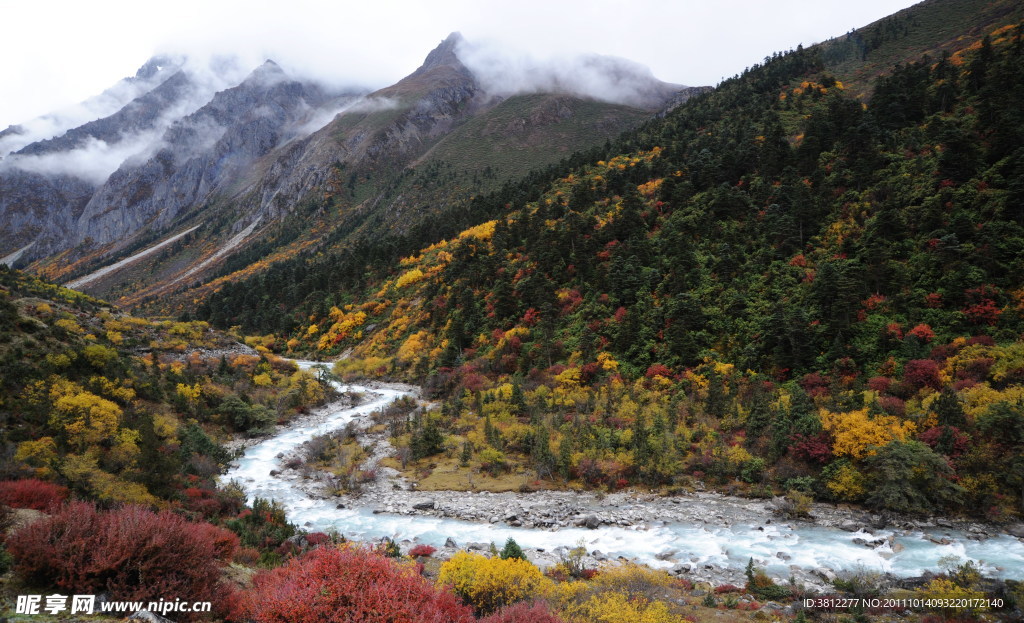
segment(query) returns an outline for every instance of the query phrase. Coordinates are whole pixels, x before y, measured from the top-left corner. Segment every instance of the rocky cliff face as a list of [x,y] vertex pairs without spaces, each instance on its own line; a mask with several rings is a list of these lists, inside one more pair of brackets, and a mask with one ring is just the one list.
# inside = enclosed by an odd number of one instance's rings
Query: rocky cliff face
[[[185,227],[210,226],[198,234],[210,246],[193,258],[172,262],[176,268],[162,277],[166,282],[201,278],[212,262],[253,232],[252,225],[279,222],[305,201],[341,200],[346,215],[358,215],[359,223],[345,221],[344,227],[404,228],[425,204],[443,204],[485,187],[484,174],[492,185],[568,155],[572,150],[601,142],[656,112],[668,102],[688,95],[623,61],[595,56],[582,65],[589,74],[602,74],[634,105],[612,104],[568,91],[526,96],[494,91],[459,58],[465,43],[457,32],[444,40],[414,72],[396,84],[366,95],[332,93],[317,85],[292,78],[270,60],[242,82],[197,103],[204,94],[185,68],[152,61],[133,80],[153,86],[112,114],[88,122],[58,135],[26,145],[0,163],[0,259],[28,245],[21,258],[57,277],[67,271],[46,258],[70,249],[59,262],[84,258],[86,264],[102,265]],[[100,154],[89,169],[69,166],[69,155]],[[447,185],[430,177],[438,167],[456,171]]]
[[128,162],[121,166],[91,198],[78,221],[76,242],[104,245],[127,237],[145,227],[161,230],[169,226],[178,216],[201,207],[218,192],[225,192],[245,175],[247,166],[279,145],[290,128],[302,120],[309,111],[325,103],[330,97],[317,86],[292,80],[273,62],[268,61],[238,86],[218,93],[207,105],[171,125],[163,135],[160,149],[143,162]]

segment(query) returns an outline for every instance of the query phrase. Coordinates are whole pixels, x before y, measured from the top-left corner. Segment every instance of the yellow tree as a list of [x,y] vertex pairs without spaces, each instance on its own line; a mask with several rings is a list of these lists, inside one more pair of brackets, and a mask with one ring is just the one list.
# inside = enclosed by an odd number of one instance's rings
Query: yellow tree
[[872,447],[882,447],[894,440],[904,441],[915,432],[914,422],[904,421],[894,416],[884,415],[870,416],[867,407],[861,409],[847,412],[834,412],[824,409],[819,410],[823,428],[833,436],[833,453],[837,456],[847,456],[857,460],[875,453]]
[[80,450],[113,438],[117,431],[121,410],[117,404],[91,393],[74,383],[62,379],[55,382],[50,393],[53,409],[50,419],[50,425],[66,432],[69,445]]

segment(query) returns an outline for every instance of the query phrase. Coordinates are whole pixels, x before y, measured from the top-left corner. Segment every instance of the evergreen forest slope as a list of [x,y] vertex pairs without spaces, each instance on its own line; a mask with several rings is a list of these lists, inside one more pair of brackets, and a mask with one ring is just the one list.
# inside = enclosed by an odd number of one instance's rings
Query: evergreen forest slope
[[448,401],[442,418],[413,423],[399,442],[413,444],[439,427],[472,468],[501,470],[518,463],[534,467],[540,481],[579,480],[594,486],[684,486],[697,480],[740,484],[755,494],[788,489],[898,512],[970,512],[998,520],[1017,516],[1024,501],[1024,343],[1020,339],[1024,306],[1024,140],[1020,103],[1024,90],[1021,30],[1013,24],[994,28],[975,44],[899,66],[876,82],[869,102],[858,101],[826,67],[822,46],[777,55],[619,140],[603,157],[536,176],[537,183],[478,202],[479,214],[511,210],[410,254],[387,271],[366,272],[362,263],[336,264],[325,289],[288,316],[287,275],[273,273],[214,295],[200,310],[201,318],[277,334],[281,350],[353,355],[337,365],[341,373],[418,379]]

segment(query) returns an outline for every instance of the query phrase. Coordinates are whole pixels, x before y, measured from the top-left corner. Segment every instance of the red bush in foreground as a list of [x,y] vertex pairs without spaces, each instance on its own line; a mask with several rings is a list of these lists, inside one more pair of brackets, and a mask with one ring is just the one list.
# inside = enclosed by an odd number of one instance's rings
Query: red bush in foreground
[[478,623],[564,623],[562,619],[550,612],[548,606],[542,602],[519,602],[502,609],[482,619]]
[[388,623],[400,621],[404,623],[475,623],[471,609],[459,603],[455,595],[437,589],[410,565],[401,565],[369,550],[353,547],[343,548],[319,547],[275,569],[256,575],[252,588],[243,594],[235,620],[250,620],[261,623]]
[[43,511],[47,511],[60,505],[68,498],[69,490],[65,487],[37,479],[24,479],[0,482],[0,503],[4,504],[13,508],[28,508]]
[[234,534],[206,523],[193,523],[168,511],[156,513],[142,507],[130,506],[110,511],[99,511],[93,504],[74,502],[62,507],[50,517],[38,520],[18,530],[8,537],[6,544],[15,561],[15,570],[28,582],[82,594],[108,592],[113,600],[151,600],[185,598],[193,601],[214,601],[225,592],[218,587],[221,561],[229,560],[239,542]]

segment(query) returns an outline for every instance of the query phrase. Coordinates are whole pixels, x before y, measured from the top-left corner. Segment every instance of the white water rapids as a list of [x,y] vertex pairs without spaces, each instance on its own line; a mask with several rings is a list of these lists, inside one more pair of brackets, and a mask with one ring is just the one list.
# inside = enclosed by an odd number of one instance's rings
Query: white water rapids
[[[222,479],[242,485],[250,500],[256,496],[281,502],[290,521],[311,531],[334,529],[353,540],[374,541],[386,536],[439,546],[450,536],[462,545],[473,542],[502,544],[510,536],[525,548],[542,548],[548,552],[559,546],[574,546],[581,538],[589,551],[599,550],[611,558],[622,556],[662,568],[683,560],[741,571],[751,557],[777,577],[788,578],[793,564],[806,570],[825,569],[838,571],[864,568],[910,577],[937,570],[940,557],[951,555],[978,563],[987,576],[1024,580],[1024,542],[1007,534],[976,541],[962,531],[938,528],[925,532],[877,530],[869,534],[807,524],[752,523],[732,522],[726,525],[676,523],[619,527],[543,529],[523,528],[421,515],[375,514],[370,507],[338,509],[336,501],[313,498],[289,480],[269,473],[281,469],[279,454],[286,455],[311,438],[343,427],[349,422],[368,415],[409,392],[352,385],[337,388],[373,396],[370,401],[355,407],[333,409],[323,421],[288,426],[274,436],[249,447]],[[871,540],[893,536],[902,549],[886,544],[873,549],[854,542],[855,538]],[[658,561],[656,554],[675,549],[674,562]],[[929,536],[951,540],[944,545],[928,540]],[[305,369],[315,362],[298,362]],[[432,492],[441,499],[444,492]],[[714,503],[703,499],[694,503]]]

